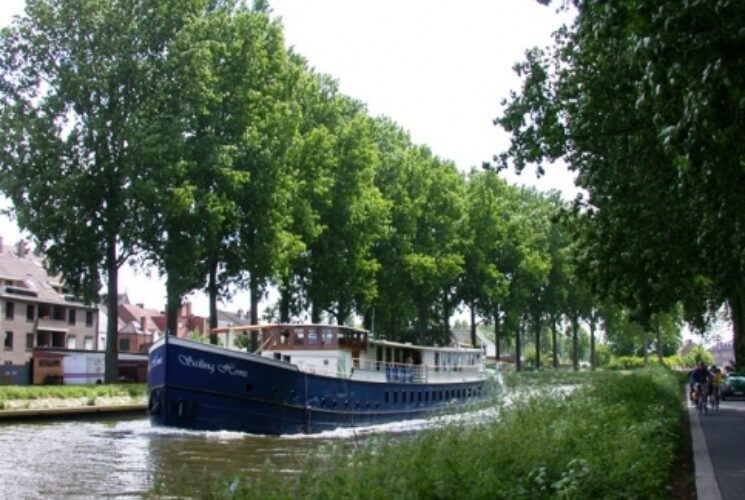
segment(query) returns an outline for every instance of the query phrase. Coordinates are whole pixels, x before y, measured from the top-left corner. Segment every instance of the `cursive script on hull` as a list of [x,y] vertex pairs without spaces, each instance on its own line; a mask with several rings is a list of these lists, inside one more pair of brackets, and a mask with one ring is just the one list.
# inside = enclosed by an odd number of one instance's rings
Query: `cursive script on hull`
[[201,358],[195,359],[190,355],[180,354],[177,359],[181,365],[205,371],[212,375],[217,371],[217,373],[248,378],[248,371],[236,368],[234,364],[216,364],[208,362]]

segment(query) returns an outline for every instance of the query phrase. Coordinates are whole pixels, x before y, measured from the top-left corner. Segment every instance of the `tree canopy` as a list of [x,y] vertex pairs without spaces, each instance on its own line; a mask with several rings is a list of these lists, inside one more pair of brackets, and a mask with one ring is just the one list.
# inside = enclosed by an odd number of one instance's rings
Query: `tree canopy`
[[556,31],[551,48],[530,50],[515,69],[523,78],[523,87],[506,99],[504,113],[495,121],[512,135],[511,148],[497,159],[501,166],[514,165],[519,171],[527,165],[563,159],[577,174],[577,183],[589,193],[576,207],[588,221],[580,234],[583,270],[601,294],[626,305],[649,328],[654,314],[670,312],[678,302],[684,305],[687,318],[703,328],[704,313],[727,301],[732,314],[738,363],[745,362],[742,338],[744,308],[743,199],[739,188],[745,180],[742,84],[745,74],[742,60],[734,55],[745,42],[742,32],[745,11],[730,1],[697,2],[614,0],[607,2],[567,2],[564,7],[577,10],[573,23]]

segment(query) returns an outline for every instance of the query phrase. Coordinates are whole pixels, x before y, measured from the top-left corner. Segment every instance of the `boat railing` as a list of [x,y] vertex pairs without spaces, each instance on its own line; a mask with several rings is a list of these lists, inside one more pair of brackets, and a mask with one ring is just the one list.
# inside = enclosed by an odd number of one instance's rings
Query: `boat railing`
[[456,367],[443,365],[439,366],[434,366],[422,364],[400,363],[373,360],[360,358],[355,360],[355,370],[360,370],[378,372],[384,372],[386,382],[413,383],[426,383],[435,380],[445,380],[464,377],[466,378],[477,377],[482,370],[479,365],[461,366]]

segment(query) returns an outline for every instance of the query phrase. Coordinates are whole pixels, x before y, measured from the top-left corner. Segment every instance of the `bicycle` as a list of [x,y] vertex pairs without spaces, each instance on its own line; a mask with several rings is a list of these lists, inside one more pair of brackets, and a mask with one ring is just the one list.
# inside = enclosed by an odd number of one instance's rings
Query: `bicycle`
[[720,402],[719,387],[715,385],[711,387],[709,398],[709,403],[712,408],[715,412],[718,412]]
[[707,414],[708,412],[706,384],[696,383],[696,407],[699,413]]

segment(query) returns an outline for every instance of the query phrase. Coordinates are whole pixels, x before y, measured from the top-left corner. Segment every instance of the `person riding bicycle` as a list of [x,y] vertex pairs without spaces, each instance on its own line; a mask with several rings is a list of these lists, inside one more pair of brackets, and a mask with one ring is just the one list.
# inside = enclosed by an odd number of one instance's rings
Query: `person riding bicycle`
[[692,372],[691,379],[695,388],[700,391],[701,390],[706,390],[709,383],[711,379],[711,375],[704,362],[700,361],[696,369]]
[[719,395],[719,389],[724,377],[724,375],[720,369],[716,365],[712,365],[710,370],[712,375],[711,378],[711,383],[710,394]]

